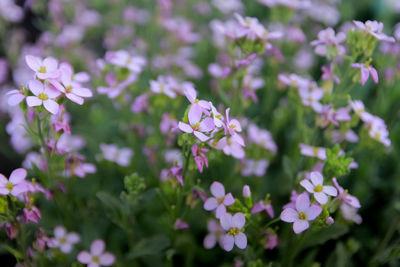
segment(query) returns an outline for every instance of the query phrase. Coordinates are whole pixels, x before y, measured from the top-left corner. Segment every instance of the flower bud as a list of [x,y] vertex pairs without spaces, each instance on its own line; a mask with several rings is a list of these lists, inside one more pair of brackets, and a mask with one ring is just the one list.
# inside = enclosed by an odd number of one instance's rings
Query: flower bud
[[252,195],[251,194],[250,187],[248,185],[244,185],[243,190],[243,197],[248,198]]

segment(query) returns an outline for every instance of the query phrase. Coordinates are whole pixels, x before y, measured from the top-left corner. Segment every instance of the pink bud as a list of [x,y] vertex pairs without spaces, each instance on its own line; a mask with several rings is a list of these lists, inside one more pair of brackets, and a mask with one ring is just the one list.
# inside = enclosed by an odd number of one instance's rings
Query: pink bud
[[330,225],[334,223],[334,219],[332,217],[328,217],[326,220],[326,224]]
[[246,184],[243,188],[243,195],[245,198],[249,198],[251,195],[250,187],[247,185]]

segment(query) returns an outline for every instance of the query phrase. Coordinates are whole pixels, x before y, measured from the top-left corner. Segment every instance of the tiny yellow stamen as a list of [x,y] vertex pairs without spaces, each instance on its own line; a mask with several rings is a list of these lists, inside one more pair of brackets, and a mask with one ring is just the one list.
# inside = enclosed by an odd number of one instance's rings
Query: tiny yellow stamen
[[301,220],[306,220],[307,219],[307,215],[303,212],[301,212],[298,214],[298,218]]
[[323,186],[321,185],[317,185],[316,187],[315,185],[314,192],[318,192],[317,193],[322,191],[323,190]]
[[235,236],[239,234],[240,232],[241,231],[237,228],[230,228],[228,232],[229,235],[231,235]]
[[38,98],[43,101],[47,100],[48,98],[48,96],[44,93],[42,93],[38,95]]

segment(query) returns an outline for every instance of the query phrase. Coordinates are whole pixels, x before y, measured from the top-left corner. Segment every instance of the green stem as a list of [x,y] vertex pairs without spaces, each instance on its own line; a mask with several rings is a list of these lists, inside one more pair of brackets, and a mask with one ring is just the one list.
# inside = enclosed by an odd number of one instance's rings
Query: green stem
[[47,165],[47,178],[46,185],[49,186],[51,181],[51,165],[50,163],[51,159],[50,154],[46,145],[44,137],[42,132],[41,121],[39,115],[37,117],[37,127],[40,144],[44,151],[46,159]]

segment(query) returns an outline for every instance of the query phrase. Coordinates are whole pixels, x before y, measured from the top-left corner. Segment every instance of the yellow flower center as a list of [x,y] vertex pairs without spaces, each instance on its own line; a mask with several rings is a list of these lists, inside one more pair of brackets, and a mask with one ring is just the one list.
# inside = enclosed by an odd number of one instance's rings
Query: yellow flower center
[[59,241],[61,244],[65,244],[67,241],[68,240],[64,237],[63,237],[59,239]]
[[100,261],[100,258],[97,256],[92,256],[92,262],[97,263],[101,262]]
[[45,66],[41,66],[39,70],[37,71],[40,73],[46,73],[46,67]]
[[199,101],[200,100],[196,99],[195,98],[194,103],[198,103]]
[[235,236],[239,234],[240,232],[241,231],[237,228],[233,228],[235,227],[231,228],[230,228],[228,232],[229,235],[231,235]]
[[316,187],[315,185],[314,192],[318,192],[317,193],[322,191],[323,190],[323,186],[321,185],[317,185]]
[[298,218],[301,220],[306,220],[307,219],[307,215],[303,212],[301,212],[298,214]]
[[312,150],[314,154],[314,155],[318,155],[319,149],[318,147],[313,147]]
[[12,190],[14,185],[10,182],[7,182],[5,187],[6,187],[7,190],[11,191]]
[[66,87],[66,93],[70,93],[72,89],[72,86],[70,85]]
[[42,94],[39,94],[38,98],[43,101],[44,101],[48,99],[48,96],[44,93],[40,93]]
[[192,125],[192,127],[194,130],[198,130],[198,129],[200,125],[200,124],[198,121],[196,124]]
[[219,204],[220,204],[224,201],[224,197],[220,197],[222,198],[216,198],[218,203]]

